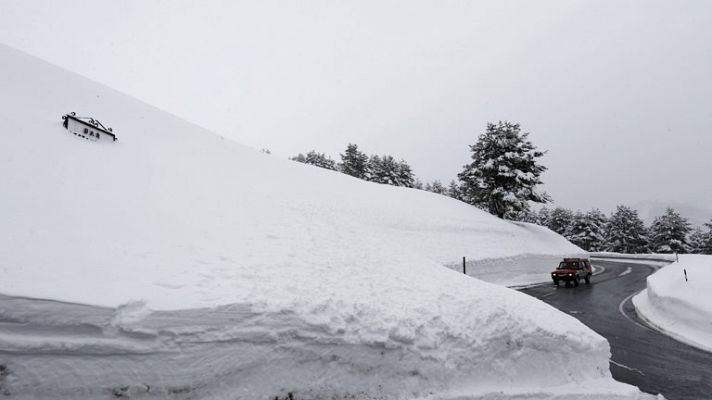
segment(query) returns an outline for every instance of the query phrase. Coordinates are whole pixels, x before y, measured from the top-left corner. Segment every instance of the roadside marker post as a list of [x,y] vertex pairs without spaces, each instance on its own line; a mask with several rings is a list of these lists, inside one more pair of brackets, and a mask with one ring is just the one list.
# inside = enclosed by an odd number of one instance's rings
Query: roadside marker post
[[683,269],[685,278],[685,281],[688,282],[687,273],[686,274],[686,269]]
[[466,268],[466,257],[463,256],[463,274],[467,275]]

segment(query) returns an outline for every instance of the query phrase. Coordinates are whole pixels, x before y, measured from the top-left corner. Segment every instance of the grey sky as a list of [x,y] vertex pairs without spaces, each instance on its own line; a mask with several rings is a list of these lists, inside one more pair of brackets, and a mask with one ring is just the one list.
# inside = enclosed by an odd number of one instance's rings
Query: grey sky
[[507,119],[521,123],[536,145],[549,151],[543,162],[551,169],[544,175],[545,188],[561,206],[585,209],[596,206],[608,211],[618,203],[660,200],[712,208],[712,77],[712,1],[303,1],[16,1],[0,0],[0,41],[101,82],[255,148],[268,147],[279,157],[315,149],[336,156],[350,141],[369,153],[389,153],[410,161],[420,179],[450,181],[468,160],[468,148],[489,121]]

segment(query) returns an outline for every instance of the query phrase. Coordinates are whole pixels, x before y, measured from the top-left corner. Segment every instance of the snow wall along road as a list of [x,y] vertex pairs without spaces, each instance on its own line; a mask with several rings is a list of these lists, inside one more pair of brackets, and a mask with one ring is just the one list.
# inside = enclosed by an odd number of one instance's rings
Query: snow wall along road
[[[6,47],[0,45],[0,107],[3,117],[0,152],[0,272],[0,392],[14,399],[157,398],[273,399],[291,394],[300,399],[332,397],[401,399],[482,395],[490,392],[549,393],[581,379],[578,371],[587,371],[590,382],[576,382],[573,390],[610,396],[636,396],[636,389],[612,381],[608,369],[608,342],[574,319],[524,295],[442,267],[461,258],[492,259],[534,254],[556,257],[581,251],[547,230],[504,222],[455,200],[422,191],[367,183],[344,175],[255,152],[93,82]],[[93,142],[76,137],[63,128],[59,116],[71,111],[92,116],[113,127],[118,142]]]

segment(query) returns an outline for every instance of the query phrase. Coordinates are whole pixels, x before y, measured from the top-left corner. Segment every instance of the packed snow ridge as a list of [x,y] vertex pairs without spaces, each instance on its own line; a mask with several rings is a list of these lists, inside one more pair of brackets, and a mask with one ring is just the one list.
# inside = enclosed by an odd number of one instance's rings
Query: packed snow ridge
[[712,285],[712,256],[706,255],[680,255],[679,260],[661,269],[647,278],[647,288],[633,298],[633,302],[639,315],[654,326],[678,340],[708,351],[712,351],[712,293],[710,289]]
[[[294,399],[341,398],[370,399],[579,398],[638,398],[638,389],[613,381],[608,370],[609,348],[607,341],[574,319],[530,297],[443,267],[464,257],[492,268],[498,258],[523,271],[528,255],[554,258],[581,251],[547,229],[505,222],[455,200],[427,192],[375,184],[254,151],[86,79],[0,45],[0,108],[3,118],[0,152],[0,272],[0,393],[15,399],[141,398]],[[120,140],[105,143],[82,140],[63,129],[60,116],[70,111],[93,116],[112,125]]]

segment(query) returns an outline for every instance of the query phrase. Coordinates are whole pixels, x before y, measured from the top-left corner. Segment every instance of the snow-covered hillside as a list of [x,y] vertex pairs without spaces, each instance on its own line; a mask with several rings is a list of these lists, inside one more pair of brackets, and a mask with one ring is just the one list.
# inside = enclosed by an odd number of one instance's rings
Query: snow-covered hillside
[[[704,255],[681,255],[679,261],[664,267],[647,278],[647,289],[634,297],[633,302],[639,315],[668,334],[684,342],[712,352],[712,295],[710,291],[712,284],[712,256]],[[687,271],[688,280],[684,279]]]
[[[80,398],[125,397],[265,399],[286,398],[291,391],[296,399],[319,398],[469,398],[518,394],[544,399],[551,394],[588,393],[592,398],[637,397],[637,389],[612,381],[608,369],[609,343],[576,320],[528,296],[443,268],[465,256],[472,260],[520,257],[524,254],[557,256],[580,251],[550,231],[501,221],[455,200],[426,192],[367,183],[336,173],[258,153],[114,91],[9,48],[0,46],[0,139],[0,222],[0,352],[0,391],[16,398]],[[90,115],[113,127],[119,142],[94,143],[67,133],[59,118],[69,111]]]
[[[339,174],[257,153],[96,84],[3,49],[2,111],[5,115],[3,128],[2,186],[8,189],[0,200],[6,223],[2,229],[3,263],[10,267],[0,285],[1,292],[17,295],[32,295],[113,307],[137,299],[147,301],[153,309],[174,309],[232,303],[256,298],[272,290],[294,293],[311,292],[313,273],[324,270],[331,281],[319,282],[321,296],[332,298],[331,285],[343,294],[341,282],[350,281],[354,289],[372,285],[369,273],[357,274],[353,271],[415,269],[424,264],[434,267],[462,259],[479,260],[527,254],[567,254],[581,251],[558,236],[534,225],[512,225],[457,201],[431,193],[368,183]],[[114,127],[120,141],[113,143],[94,143],[78,139],[62,128],[59,116],[69,111],[91,115]],[[95,284],[76,290],[77,277]],[[515,265],[501,273],[519,270]]]

